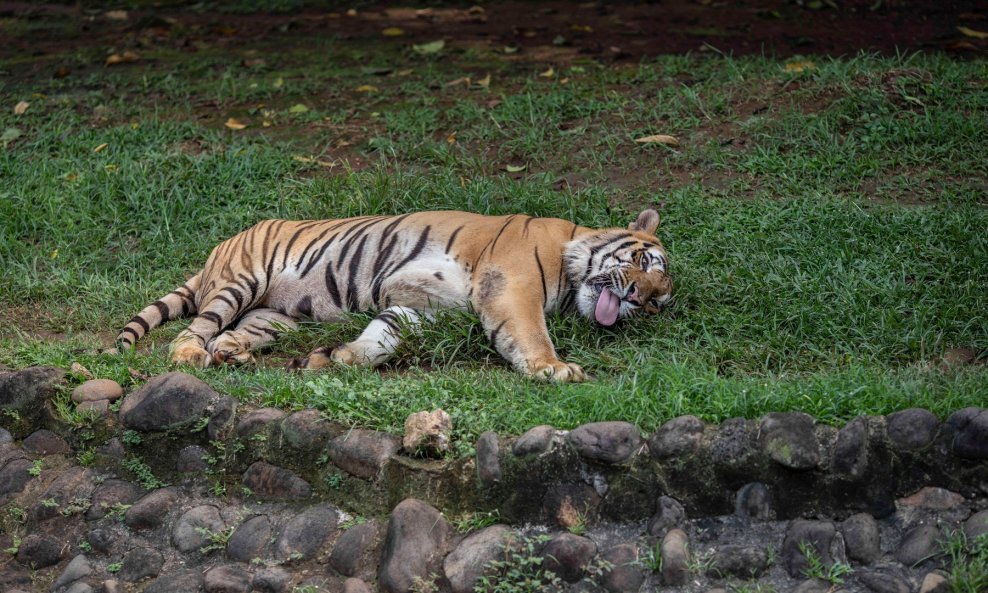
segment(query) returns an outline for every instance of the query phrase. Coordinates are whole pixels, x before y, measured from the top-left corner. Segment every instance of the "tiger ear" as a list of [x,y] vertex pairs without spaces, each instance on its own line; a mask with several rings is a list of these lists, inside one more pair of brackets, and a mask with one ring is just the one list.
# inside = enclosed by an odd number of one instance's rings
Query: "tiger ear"
[[628,229],[632,231],[639,231],[654,235],[654,234],[660,223],[660,217],[657,211],[653,209],[646,209],[639,214],[636,220],[628,225]]

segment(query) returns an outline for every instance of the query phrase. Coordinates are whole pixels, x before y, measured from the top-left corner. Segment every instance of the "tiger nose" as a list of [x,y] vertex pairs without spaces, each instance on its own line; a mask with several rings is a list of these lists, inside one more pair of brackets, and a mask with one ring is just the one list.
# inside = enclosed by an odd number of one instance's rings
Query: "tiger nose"
[[637,305],[641,305],[641,300],[639,292],[637,285],[632,288],[632,289],[626,297],[626,300],[633,303]]

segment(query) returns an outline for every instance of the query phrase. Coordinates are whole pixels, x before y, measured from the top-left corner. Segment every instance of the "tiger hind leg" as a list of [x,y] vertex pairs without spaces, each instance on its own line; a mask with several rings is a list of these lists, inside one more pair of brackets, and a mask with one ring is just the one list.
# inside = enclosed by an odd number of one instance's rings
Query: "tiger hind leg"
[[254,358],[251,352],[275,340],[280,333],[297,327],[296,319],[271,307],[252,310],[243,316],[237,323],[235,328],[228,330],[217,336],[206,345],[206,350],[212,358],[212,362],[216,364],[230,363],[234,364],[253,363]]
[[190,325],[177,336],[170,346],[171,362],[177,365],[186,364],[201,368],[208,367],[212,359],[205,346],[218,334],[222,333],[236,318],[239,312],[230,299],[222,298],[215,298],[200,307],[199,312]]
[[325,347],[318,348],[305,358],[292,361],[289,365],[289,369],[317,369],[329,366],[333,363],[338,363],[350,365],[375,367],[387,361],[399,346],[403,332],[415,332],[421,325],[423,319],[431,320],[433,316],[430,311],[421,311],[409,307],[393,306],[383,311],[372,320],[356,340],[335,348]]

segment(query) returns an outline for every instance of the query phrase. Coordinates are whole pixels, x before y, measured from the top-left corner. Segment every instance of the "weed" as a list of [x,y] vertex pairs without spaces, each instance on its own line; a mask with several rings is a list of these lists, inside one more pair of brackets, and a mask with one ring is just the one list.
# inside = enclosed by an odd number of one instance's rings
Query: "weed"
[[129,429],[124,431],[121,437],[122,442],[128,445],[136,446],[141,444],[143,442],[143,438],[141,434],[134,430]]
[[946,557],[946,568],[952,593],[977,593],[988,590],[988,534],[983,534],[972,540],[968,539],[963,531],[958,529],[948,533],[946,538],[941,542],[942,551]]
[[91,553],[93,549],[91,544],[87,541],[84,540],[77,545],[80,551],[87,554]]
[[54,497],[51,497],[46,499],[41,500],[41,503],[44,508],[56,508],[60,506],[58,502],[56,501]]
[[122,562],[116,562],[106,565],[106,571],[112,574],[116,574],[118,572],[122,569]]
[[550,539],[546,536],[536,536],[534,537],[523,537],[520,541],[507,544],[504,548],[504,559],[489,561],[485,567],[490,574],[481,578],[474,587],[476,593],[546,593],[563,591],[563,582],[556,574],[542,567],[544,560],[536,551]]
[[461,533],[468,533],[488,527],[497,523],[500,518],[499,511],[497,509],[486,512],[480,511],[464,513],[450,518],[450,521],[457,531]]
[[7,511],[8,515],[17,523],[24,523],[27,518],[27,513],[23,508],[15,506],[11,506]]
[[807,562],[807,566],[803,570],[803,574],[808,578],[817,578],[828,582],[832,585],[841,585],[844,581],[844,577],[852,572],[851,566],[846,563],[840,562],[833,562],[829,567],[824,563],[814,547],[810,544],[802,541],[799,544],[799,549]]
[[357,525],[363,524],[367,522],[366,518],[357,514],[356,516],[347,516],[344,520],[340,522],[339,526],[341,530],[347,530]]
[[153,490],[167,486],[167,484],[156,477],[150,467],[139,458],[135,456],[131,456],[124,459],[120,464],[134,475],[136,480],[147,490]]
[[341,488],[346,478],[345,474],[341,472],[333,472],[326,475],[324,479],[325,484],[331,489],[337,490]]
[[81,450],[76,457],[78,462],[81,466],[88,467],[93,465],[96,460],[96,449],[93,447],[89,447]]
[[42,459],[38,459],[33,461],[31,465],[28,469],[28,474],[34,477],[39,477],[43,470],[44,463]]
[[423,578],[419,576],[414,576],[410,593],[439,593],[440,589],[437,583],[439,576],[435,574],[431,574],[428,578]]
[[653,572],[661,573],[663,566],[663,559],[661,551],[661,541],[656,541],[656,543],[648,549],[645,555],[639,559],[640,564],[645,568]]
[[12,539],[12,543],[10,547],[6,548],[4,551],[11,555],[16,555],[18,552],[22,541],[20,537],[15,534]]
[[235,529],[232,526],[224,530],[215,532],[206,528],[198,527],[194,530],[206,539],[207,543],[204,546],[200,547],[199,552],[204,555],[216,550],[225,550],[227,544]]

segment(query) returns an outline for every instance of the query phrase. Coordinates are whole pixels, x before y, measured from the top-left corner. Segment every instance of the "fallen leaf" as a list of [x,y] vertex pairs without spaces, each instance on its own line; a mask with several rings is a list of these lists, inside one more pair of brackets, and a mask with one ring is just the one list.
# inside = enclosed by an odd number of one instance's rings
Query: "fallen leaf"
[[398,27],[390,27],[382,30],[382,35],[389,37],[395,37],[404,35],[404,30]]
[[449,87],[456,86],[461,84],[465,84],[469,87],[470,81],[469,77],[461,77],[448,82],[446,82],[444,86]]
[[519,165],[517,166],[508,164],[510,165],[506,165],[505,170],[510,173],[516,173],[524,171],[527,169],[527,165]]
[[956,27],[963,35],[974,38],[979,39],[988,39],[988,32],[984,32],[971,29],[963,26]]
[[553,67],[548,67],[550,68],[545,71],[540,73],[539,76],[542,77],[547,78],[551,78],[555,76],[555,72]]
[[131,377],[139,381],[147,381],[151,377],[133,368],[128,367],[128,372]]
[[13,111],[15,115],[20,115],[24,114],[30,105],[31,104],[25,101],[19,101],[15,106]]
[[111,173],[117,170],[118,168],[119,167],[115,164],[110,163],[104,166],[105,171],[109,173]]
[[277,89],[280,88],[284,85],[284,81],[283,78],[279,77],[272,83],[273,88]]
[[84,377],[89,380],[93,380],[95,378],[93,374],[84,366],[77,362],[73,362],[70,368],[71,372],[76,373]]
[[456,132],[453,132],[447,136],[446,140],[448,144],[454,144],[456,141]]
[[71,71],[70,69],[64,66],[60,66],[54,71],[53,76],[56,78],[64,78],[70,75]]
[[357,16],[358,12],[356,9],[351,8],[346,11],[346,15],[350,17],[354,17]]
[[442,39],[439,40],[419,45],[417,44],[412,46],[413,51],[421,55],[430,55],[439,53],[445,46],[445,41]]
[[232,117],[231,117],[225,122],[224,126],[232,130],[241,130],[247,127],[247,125],[243,123]]
[[247,58],[242,61],[242,66],[250,68],[256,68],[261,67],[266,65],[266,60],[262,58]]
[[104,13],[105,17],[110,20],[120,21],[124,21],[128,20],[129,16],[127,10],[111,10]]
[[474,15],[485,14],[485,9],[479,5],[475,5],[468,9],[468,14]]
[[11,127],[10,128],[6,128],[2,134],[0,134],[0,143],[2,143],[5,148],[9,145],[9,143],[18,138],[22,135],[22,131],[19,128]]
[[379,92],[379,88],[375,86],[371,85],[361,85],[356,88],[356,92],[371,93],[375,93]]
[[306,105],[300,103],[295,105],[288,109],[288,112],[292,114],[301,114],[306,113],[310,110]]
[[314,164],[322,167],[331,168],[337,166],[337,163],[329,161],[314,158],[310,157],[300,156],[294,156],[293,159],[299,162],[307,164]]
[[133,63],[141,59],[137,53],[128,50],[120,54],[114,53],[107,57],[105,64],[106,66],[110,66],[125,63]]
[[814,70],[816,67],[814,61],[802,60],[789,62],[785,66],[784,71],[791,73],[799,73],[810,70]]
[[517,53],[518,52],[520,48],[516,46],[506,46],[503,48],[503,52],[508,55]]
[[101,143],[93,149],[93,153],[98,153],[102,151],[108,147],[108,143]]
[[488,89],[490,85],[491,81],[491,76],[492,75],[488,74],[482,78],[477,80],[476,83],[480,88]]
[[646,144],[660,144],[672,146],[678,146],[679,142],[677,138],[670,135],[659,134],[657,135],[651,135],[635,139],[635,143]]
[[592,32],[593,28],[587,25],[583,25],[573,24],[570,28],[575,31],[586,32]]

